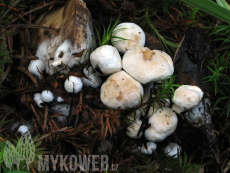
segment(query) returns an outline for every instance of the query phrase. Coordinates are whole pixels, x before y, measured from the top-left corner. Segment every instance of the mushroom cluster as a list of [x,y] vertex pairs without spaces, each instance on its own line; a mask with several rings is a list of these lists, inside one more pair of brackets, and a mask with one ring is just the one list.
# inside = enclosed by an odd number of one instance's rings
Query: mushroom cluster
[[[69,93],[77,93],[81,91],[83,86],[90,86],[94,88],[100,87],[100,97],[103,104],[110,108],[115,109],[119,108],[124,110],[130,108],[140,105],[142,99],[146,103],[151,94],[150,89],[155,83],[169,78],[174,72],[174,67],[172,59],[167,53],[159,50],[151,50],[145,46],[145,33],[139,26],[133,23],[122,23],[113,30],[112,45],[103,45],[94,50],[90,55],[90,60],[91,66],[83,70],[84,75],[88,78],[80,78],[73,76],[69,76],[64,83],[65,90]],[[160,142],[173,133],[176,129],[178,120],[176,115],[186,111],[185,118],[192,123],[197,122],[201,123],[200,116],[197,112],[203,93],[200,88],[195,86],[183,85],[176,89],[172,99],[173,105],[171,108],[170,98],[161,101],[160,103],[156,102],[152,104],[147,115],[149,128],[144,128],[146,131],[139,131],[142,124],[142,119],[143,111],[136,110],[137,117],[127,116],[131,123],[127,128],[126,134],[131,138],[139,138],[144,136],[148,143],[138,148],[142,153],[151,154],[156,148],[155,142]],[[31,61],[29,67],[29,71],[40,79],[42,79],[44,69],[49,75],[59,70],[65,74],[70,70],[63,68],[63,64],[71,67],[80,62],[79,56],[76,58],[72,48],[72,42],[65,40],[57,46],[53,55],[52,60],[47,50],[51,49],[50,41],[45,40],[40,45],[37,51],[38,60]],[[43,106],[43,102],[49,102],[54,100],[49,91],[34,94],[34,100],[41,109]],[[100,75],[109,76],[103,84]],[[68,115],[69,111],[63,114]],[[55,43],[55,37],[54,39],[52,43]],[[56,38],[58,43],[59,38]],[[60,102],[63,100],[59,98]]]

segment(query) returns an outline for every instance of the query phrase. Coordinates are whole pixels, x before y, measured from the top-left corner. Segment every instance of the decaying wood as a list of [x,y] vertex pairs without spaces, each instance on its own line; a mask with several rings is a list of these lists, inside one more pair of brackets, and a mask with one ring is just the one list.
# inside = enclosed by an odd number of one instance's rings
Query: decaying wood
[[207,70],[205,66],[205,61],[210,55],[211,49],[209,39],[207,35],[203,33],[201,29],[197,28],[190,28],[187,32],[174,58],[174,66],[176,78],[175,83],[182,85],[194,85],[200,87],[204,93],[202,101],[204,105],[205,112],[203,115],[203,124],[199,127],[194,127],[189,125],[185,125],[185,123],[178,123],[178,127],[176,133],[178,135],[185,150],[191,148],[197,151],[202,148],[209,150],[215,145],[216,140],[216,136],[211,119],[210,109],[207,100],[209,99],[209,95],[208,91],[209,91],[208,83],[204,82],[203,78],[207,76]]
[[[57,33],[55,34],[49,31],[50,30],[38,29],[34,34],[32,45],[35,49],[45,40],[50,40],[50,46],[52,43],[48,52],[52,58],[55,51],[65,40],[69,40],[72,44],[71,52],[73,52],[77,55],[78,52],[81,56],[83,50],[90,50],[93,46],[93,39],[92,35],[93,31],[92,20],[90,12],[83,1],[79,0],[66,1],[68,2],[63,7],[57,10],[53,10],[40,16],[38,20],[36,21],[35,26],[39,25],[50,29],[57,30]],[[87,51],[84,51],[83,54],[86,55]],[[81,62],[85,61],[84,57]]]

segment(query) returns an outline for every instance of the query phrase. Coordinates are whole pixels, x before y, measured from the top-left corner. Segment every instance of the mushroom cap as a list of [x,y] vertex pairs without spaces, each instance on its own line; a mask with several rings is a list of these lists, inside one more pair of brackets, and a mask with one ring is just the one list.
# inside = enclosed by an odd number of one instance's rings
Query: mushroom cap
[[147,148],[146,150],[144,143],[143,145],[142,143],[142,147],[138,147],[138,148],[142,153],[147,154],[152,154],[154,150],[155,151],[157,147],[157,145],[153,142],[147,142],[146,144]]
[[83,71],[84,74],[91,79],[91,81],[83,77],[81,78],[84,86],[90,86],[94,88],[96,88],[100,86],[101,86],[102,82],[102,80],[99,74],[95,73],[94,72],[92,67],[90,66],[88,69],[84,68]]
[[21,125],[18,130],[18,133],[19,131],[22,135],[25,134],[28,130],[29,132],[29,128],[25,125]]
[[184,114],[185,119],[189,122],[188,123],[198,127],[202,125],[203,125],[204,122],[202,114],[203,116],[204,114],[204,106],[201,101],[197,106],[194,107],[190,110]]
[[151,125],[145,132],[145,136],[149,141],[158,142],[162,141],[163,140],[168,136],[172,134],[175,130],[176,129],[178,120],[176,115],[171,108],[163,107],[162,109],[158,109],[149,119],[149,124],[151,124]]
[[117,38],[113,38],[111,39],[112,43],[113,46],[116,47],[119,52],[124,53],[128,50],[129,50],[133,47],[139,46],[143,47],[145,44],[145,37],[146,37],[144,32],[139,26],[134,23],[122,23],[118,25],[117,25],[113,31],[114,32],[112,36],[114,36],[124,38],[128,40],[124,40]]
[[58,95],[57,102],[63,102],[64,100],[59,96]]
[[34,100],[38,106],[38,107],[43,108],[43,106],[41,105],[43,102],[42,98],[41,97],[41,93],[35,93],[34,96]]
[[131,123],[127,128],[126,134],[131,138],[139,138],[143,135],[142,131],[139,135],[138,137],[137,135],[139,130],[142,123],[142,122],[138,117],[135,121],[133,118],[134,117],[129,117],[129,118],[131,122]]
[[48,90],[45,90],[41,93],[41,97],[44,102],[52,102],[54,98],[54,96],[52,92]]
[[41,74],[44,70],[45,69],[45,65],[43,61],[38,59],[39,60],[32,60],[29,65],[28,68],[28,69],[32,74],[37,76],[40,80],[41,79],[43,78],[43,75]]
[[178,156],[178,154],[180,154],[182,150],[180,146],[176,143],[169,143],[169,144],[164,150],[165,154],[170,157],[174,156],[173,157],[173,158],[177,158]]
[[179,113],[185,110],[188,110],[198,105],[201,100],[203,96],[203,92],[202,91],[199,87],[190,85],[183,85],[181,86],[175,90],[174,95],[172,101],[175,105],[173,106],[173,110]]
[[122,109],[131,108],[140,104],[142,95],[143,95],[143,88],[141,84],[130,76],[125,72],[124,71],[120,71],[120,72],[115,73],[108,78],[101,87],[100,96],[102,102],[107,106],[116,109],[120,107]]
[[119,53],[116,48],[110,45],[104,45],[99,47],[91,53],[90,58],[91,65],[92,65],[94,69],[97,68],[99,68],[102,72],[104,74],[111,74],[120,71],[122,67],[121,58]]
[[81,91],[83,86],[83,84],[80,78],[73,76],[69,76],[65,81],[64,85],[65,89],[68,93],[73,93],[73,90],[75,94]]
[[135,47],[135,49],[130,50],[125,53],[122,61],[123,69],[128,73],[134,78],[144,84],[155,81],[163,80],[170,75],[172,75],[174,71],[174,68],[172,60],[170,56],[164,52],[163,51],[155,50],[151,50],[145,47]]

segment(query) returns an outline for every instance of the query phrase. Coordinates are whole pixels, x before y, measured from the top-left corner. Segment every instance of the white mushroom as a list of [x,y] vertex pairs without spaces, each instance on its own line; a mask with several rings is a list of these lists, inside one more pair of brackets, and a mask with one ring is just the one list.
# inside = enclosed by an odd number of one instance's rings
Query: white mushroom
[[153,142],[148,142],[146,143],[147,149],[143,143],[141,148],[139,145],[138,150],[140,150],[142,153],[147,154],[152,154],[154,150],[155,151],[157,147],[157,145]]
[[189,123],[195,126],[199,126],[203,125],[203,119],[202,114],[204,114],[204,107],[201,101],[199,104],[184,114],[185,119],[189,122],[187,123]]
[[41,93],[41,97],[44,102],[52,102],[54,98],[54,96],[52,92],[48,90],[45,90]]
[[157,112],[152,115],[149,119],[149,124],[151,124],[151,125],[145,132],[145,136],[149,141],[158,142],[159,142],[163,140],[168,136],[172,134],[175,130],[176,129],[178,120],[176,115],[171,108],[163,107],[162,109],[158,109]]
[[140,138],[143,134],[141,131],[138,137],[137,135],[139,130],[142,123],[141,119],[140,121],[140,116],[134,117],[130,115],[128,117],[127,115],[127,120],[128,120],[130,124],[127,128],[126,134],[131,138]]
[[90,78],[92,80],[89,80],[83,77],[81,78],[84,86],[90,86],[94,88],[96,88],[100,86],[101,86],[102,82],[102,80],[100,76],[98,75],[100,74],[94,73],[92,66],[91,68],[91,65],[88,69],[84,68],[83,71],[83,72],[85,75],[86,76]]
[[58,95],[57,102],[63,102],[64,100],[59,96]]
[[36,103],[38,107],[43,108],[42,104],[44,103],[41,97],[41,93],[35,93],[34,96],[34,100]]
[[164,150],[165,154],[169,157],[178,158],[178,154],[179,156],[182,150],[180,146],[176,143],[170,143]]
[[122,109],[131,108],[140,104],[142,95],[143,95],[143,88],[141,84],[130,76],[125,72],[124,71],[120,71],[120,72],[115,73],[109,77],[103,85],[102,84],[100,95],[101,101],[107,106],[116,109],[120,107]]
[[113,32],[114,32],[112,36],[119,37],[126,39],[127,40],[123,40],[119,38],[113,38],[111,39],[112,43],[113,46],[117,48],[119,52],[124,53],[134,47],[139,46],[144,47],[145,43],[145,34],[143,30],[137,25],[134,23],[122,23],[118,25],[117,25],[114,30]]
[[91,65],[92,65],[94,69],[99,68],[103,74],[111,74],[120,71],[122,67],[120,54],[119,53],[116,48],[110,45],[106,45],[99,47],[91,53],[90,58]]
[[72,93],[74,92],[75,94],[81,91],[83,86],[83,84],[80,78],[73,76],[69,76],[66,80],[64,84],[65,89],[68,93]]
[[29,65],[28,68],[28,69],[32,74],[36,76],[41,80],[43,77],[42,72],[44,71],[45,67],[44,62],[41,60],[32,60]]
[[144,84],[155,81],[163,80],[174,73],[174,68],[172,60],[170,56],[164,52],[163,51],[155,50],[151,50],[145,47],[135,47],[135,48],[125,53],[122,60],[123,69],[128,73],[134,78]]
[[[50,54],[48,49],[50,48],[50,39],[46,39],[48,40],[45,40],[39,45],[37,50],[36,55],[39,59],[40,60],[42,60],[44,64],[46,73],[51,75],[54,74],[54,69],[52,65],[53,61],[51,56],[50,58]],[[55,42],[54,40],[53,43]]]
[[199,87],[190,85],[183,85],[181,86],[175,90],[174,95],[172,101],[174,104],[172,108],[175,112],[179,114],[180,113],[186,110],[187,110],[191,109],[197,105],[198,105],[201,100],[203,96],[203,92],[202,91]]

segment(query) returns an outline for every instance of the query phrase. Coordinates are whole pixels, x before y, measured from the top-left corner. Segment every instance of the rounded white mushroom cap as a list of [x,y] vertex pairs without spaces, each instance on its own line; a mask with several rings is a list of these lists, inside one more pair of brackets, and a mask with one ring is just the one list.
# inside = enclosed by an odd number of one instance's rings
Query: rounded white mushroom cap
[[111,39],[112,43],[113,46],[116,47],[119,52],[124,53],[129,50],[133,47],[139,46],[144,47],[145,43],[145,34],[143,30],[137,25],[134,23],[122,23],[118,25],[117,25],[113,31],[114,32],[112,36],[120,37],[128,40],[122,40],[118,38],[113,38]]
[[43,92],[42,90],[41,97],[44,102],[52,102],[54,98],[54,96],[52,92],[48,90],[44,90]]
[[44,107],[40,104],[44,103],[41,97],[41,93],[35,93],[34,96],[34,100],[36,103],[38,107],[42,108]]
[[43,77],[42,72],[44,71],[45,67],[45,65],[43,61],[38,59],[39,60],[32,60],[29,65],[28,68],[28,69],[32,74],[36,76],[41,80]]
[[122,109],[131,108],[140,104],[142,95],[143,95],[143,88],[141,84],[130,76],[125,72],[124,71],[120,71],[120,72],[115,73],[108,78],[101,87],[100,96],[102,102],[107,106],[116,109],[119,107]]
[[83,86],[83,84],[80,78],[73,76],[69,76],[65,81],[64,85],[65,89],[68,93],[73,93],[74,90],[74,93],[77,93],[81,91]]
[[170,157],[174,156],[173,157],[173,158],[177,158],[179,154],[180,154],[182,150],[180,146],[176,143],[169,143],[169,144],[164,150],[165,154]]
[[110,45],[104,45],[100,47],[99,47],[91,53],[90,58],[91,65],[92,65],[94,69],[97,68],[99,68],[102,72],[104,74],[111,74],[120,71],[122,67],[120,54],[119,53],[116,48]]
[[141,116],[136,117],[136,118],[135,120],[133,116],[128,116],[127,118],[130,122],[130,124],[127,128],[126,134],[131,138],[139,138],[143,135],[142,131],[139,135],[138,137],[137,135],[139,130],[142,123],[143,122],[139,119],[140,117]]
[[21,125],[18,130],[18,133],[19,131],[22,135],[25,134],[28,130],[29,132],[29,128],[25,125]]
[[157,145],[153,142],[147,142],[146,144],[147,148],[146,150],[144,143],[143,145],[142,143],[142,147],[139,146],[138,148],[142,153],[147,154],[152,154],[154,150],[155,151],[157,147]]
[[187,110],[191,109],[197,105],[198,105],[201,100],[203,96],[203,92],[202,91],[199,87],[190,85],[183,85],[181,86],[175,90],[174,95],[172,101],[174,104],[172,108],[176,113],[180,113],[186,110]]
[[158,109],[149,119],[149,124],[151,124],[151,125],[145,132],[145,136],[149,141],[158,142],[162,141],[163,140],[168,136],[172,134],[175,130],[176,129],[178,120],[176,115],[171,108],[163,107],[162,109]]
[[87,68],[89,69],[84,68],[83,71],[84,74],[91,79],[91,81],[83,77],[81,78],[84,86],[90,86],[94,88],[96,88],[100,86],[101,86],[102,82],[102,80],[99,74],[95,73],[94,72],[92,67]]
[[57,102],[63,102],[64,100],[59,96],[58,95]]
[[170,56],[164,52],[163,51],[155,50],[151,50],[145,47],[135,47],[135,48],[131,50],[126,52],[123,57],[122,63],[123,67],[124,70],[128,73],[134,78],[144,84],[155,81],[163,80],[170,75],[172,75],[174,71],[174,68],[172,60]]

